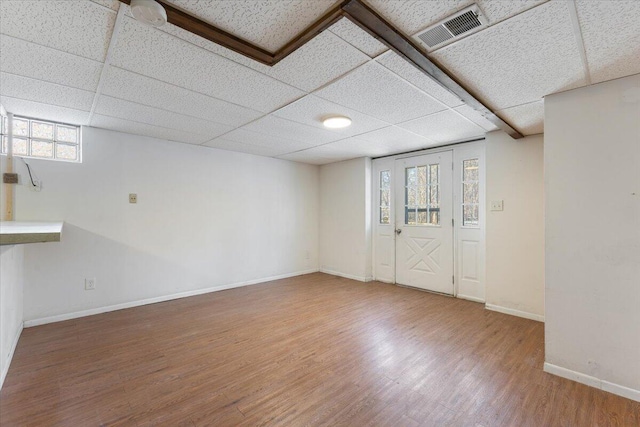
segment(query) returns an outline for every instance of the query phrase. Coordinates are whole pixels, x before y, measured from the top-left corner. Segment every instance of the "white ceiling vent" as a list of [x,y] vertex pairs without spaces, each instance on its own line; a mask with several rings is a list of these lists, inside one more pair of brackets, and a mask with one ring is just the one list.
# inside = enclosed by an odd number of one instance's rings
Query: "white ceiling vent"
[[416,35],[414,39],[418,40],[429,52],[463,38],[480,30],[487,26],[487,21],[480,10],[477,5],[472,5],[443,20],[436,24],[431,26],[424,31]]

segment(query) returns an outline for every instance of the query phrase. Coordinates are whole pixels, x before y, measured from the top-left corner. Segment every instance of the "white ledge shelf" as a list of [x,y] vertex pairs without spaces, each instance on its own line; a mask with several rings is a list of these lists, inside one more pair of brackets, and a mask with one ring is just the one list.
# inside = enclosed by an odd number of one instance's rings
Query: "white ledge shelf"
[[6,221],[0,221],[0,245],[10,245],[49,242],[59,242],[61,237],[63,222],[28,222]]

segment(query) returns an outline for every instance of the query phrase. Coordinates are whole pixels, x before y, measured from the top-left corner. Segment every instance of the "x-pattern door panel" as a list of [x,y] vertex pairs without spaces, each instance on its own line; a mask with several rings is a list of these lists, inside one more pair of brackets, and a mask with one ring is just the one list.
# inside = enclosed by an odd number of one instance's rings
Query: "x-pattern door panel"
[[452,153],[448,151],[439,153],[396,160],[396,282],[405,285],[453,295],[453,237],[452,214]]

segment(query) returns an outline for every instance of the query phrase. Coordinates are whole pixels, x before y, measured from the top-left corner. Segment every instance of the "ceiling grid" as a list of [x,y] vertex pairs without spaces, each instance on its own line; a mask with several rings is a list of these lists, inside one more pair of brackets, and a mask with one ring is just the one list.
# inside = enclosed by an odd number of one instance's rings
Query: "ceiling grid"
[[[348,19],[342,18],[271,68],[170,24],[155,30],[132,19],[129,7],[116,0],[71,0],[47,1],[1,0],[0,5],[0,101],[8,112],[92,126],[186,143],[317,164],[363,156],[375,156],[430,147],[476,137],[496,129],[495,125]],[[475,2],[490,22],[487,28],[433,52],[429,57],[449,70],[505,120],[527,135],[543,132],[544,95],[640,72],[640,8],[640,2],[632,0],[529,0],[507,2],[498,0],[400,1],[365,0],[403,33],[413,35]],[[268,50],[275,51],[337,3],[333,0],[314,2],[312,7],[302,0],[263,0],[259,11],[252,10],[253,2],[166,0],[172,4]],[[321,119],[333,113],[352,117],[352,127],[339,131],[323,129]]]

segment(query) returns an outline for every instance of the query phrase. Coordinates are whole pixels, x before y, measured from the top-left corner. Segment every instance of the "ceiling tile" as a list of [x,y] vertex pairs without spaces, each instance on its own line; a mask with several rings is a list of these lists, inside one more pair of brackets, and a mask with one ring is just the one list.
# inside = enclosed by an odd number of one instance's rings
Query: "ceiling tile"
[[86,91],[69,87],[6,73],[0,73],[0,95],[37,102],[80,110],[89,111],[92,105],[94,97],[94,92]]
[[516,15],[529,9],[546,2],[547,0],[507,0],[475,0],[491,24],[494,24],[501,21]]
[[326,31],[318,35],[294,52],[272,67],[261,67],[257,70],[307,92],[312,91],[328,83],[369,60],[369,57],[335,35],[330,32]]
[[404,59],[394,52],[388,52],[375,60],[379,63],[402,78],[406,80],[428,94],[450,107],[462,105],[463,101],[423,72],[419,70]]
[[86,125],[88,122],[89,112],[63,107],[57,106],[26,100],[13,98],[5,96],[0,96],[0,104],[9,112],[19,115],[46,120],[78,125]]
[[122,3],[118,0],[90,0],[95,3],[111,9],[117,12],[119,8]]
[[280,157],[290,160],[319,164],[323,164],[362,156],[373,157],[395,154],[429,147],[435,145],[433,141],[422,137],[396,126],[391,126],[376,130],[366,134],[344,139]]
[[382,43],[352,22],[352,21],[346,18],[342,18],[336,23],[329,27],[329,31],[330,31],[339,37],[352,45],[372,58],[373,58],[388,50],[387,46]]
[[223,138],[217,138],[202,145],[204,146],[226,150],[262,156],[273,157],[287,153],[280,148],[274,148],[267,146],[257,146],[234,141],[227,140]]
[[224,139],[228,141],[267,148],[273,150],[279,150],[280,154],[305,149],[312,146],[314,144],[286,139],[279,136],[274,136],[250,131],[243,129],[237,129],[228,133],[217,139]]
[[491,131],[498,130],[498,127],[484,117],[479,112],[467,105],[465,105],[455,108],[455,111],[473,122],[481,127],[486,131]]
[[99,99],[96,108],[95,113],[107,116],[125,119],[135,118],[136,122],[197,134],[208,136],[210,139],[232,130],[232,126],[220,124],[197,118],[142,105],[127,101],[118,99],[102,95]]
[[375,62],[369,62],[332,84],[316,92],[315,95],[341,105],[390,123],[396,123],[405,121],[446,109],[443,105],[406,82],[390,71]]
[[92,91],[96,89],[102,68],[102,64],[98,62],[4,35],[0,39],[0,70],[5,72],[81,89]]
[[243,66],[188,43],[161,31],[143,25],[132,19],[127,17],[123,23],[112,61],[112,65],[122,68],[191,90],[250,108],[265,112],[271,111],[288,103],[302,96],[304,92]]
[[99,61],[104,61],[115,21],[116,15],[112,10],[102,7],[96,3],[84,1],[9,1],[5,0],[0,2],[0,15],[2,19],[1,32],[28,41],[87,58]]
[[331,163],[350,159],[359,157],[358,155],[346,152],[337,152],[336,149],[326,149],[324,145],[319,147],[314,147],[307,150],[296,152],[278,156],[278,158],[286,160],[319,165]]
[[92,120],[92,126],[105,129],[132,134],[146,136],[159,139],[194,144],[201,144],[209,140],[211,137],[165,128],[112,117],[95,114]]
[[204,2],[196,0],[169,0],[168,2],[211,24],[273,52],[283,46],[323,15],[336,4],[335,0],[240,0],[209,0]]
[[159,28],[159,30],[191,44],[209,51],[223,57],[231,60],[237,63],[253,69],[262,73],[267,73],[271,67],[261,63],[206,39],[185,30],[172,24],[169,23]]
[[102,89],[103,94],[149,106],[164,109],[207,120],[232,126],[239,126],[261,117],[264,113],[224,101],[151,78],[111,66]]
[[449,110],[400,124],[399,126],[439,143],[449,143],[461,141],[484,136],[485,132],[483,129],[453,111]]
[[[376,130],[350,139],[364,141],[370,146],[385,147],[390,149],[395,153],[415,150],[434,145],[436,143],[429,139],[406,130],[397,126],[390,126],[385,128]],[[376,154],[372,152],[366,155],[372,156]]]
[[578,0],[576,6],[592,82],[596,83],[638,73],[640,73],[640,1],[635,0],[627,1],[590,1]]
[[436,145],[435,142],[396,126],[391,126],[365,134],[344,139],[317,147],[305,151],[324,158],[338,158],[342,159],[346,156],[351,158],[358,157],[375,157],[401,153],[430,147]]
[[270,115],[268,115],[240,128],[253,132],[263,134],[294,141],[302,142],[309,145],[317,145],[341,139],[341,135],[326,130],[320,129]]
[[497,114],[512,125],[519,131],[525,135],[531,135],[543,133],[544,129],[544,100],[534,102],[497,111]]
[[412,35],[465,7],[473,3],[473,0],[458,0],[436,1],[412,0],[369,0],[367,3],[374,9],[406,34]]
[[393,148],[387,146],[372,144],[371,142],[360,139],[356,137],[353,137],[331,143],[321,146],[327,151],[328,155],[332,156],[342,157],[347,154],[351,157],[376,157],[388,155],[394,153]]
[[173,25],[162,26],[162,31],[221,56],[302,90],[311,91],[337,78],[370,59],[366,55],[331,33],[326,31],[317,36],[277,64],[273,67],[265,65],[195,35]]
[[573,31],[567,3],[562,1],[546,3],[461,40],[435,52],[434,56],[444,67],[450,71],[468,88],[495,109],[499,109],[539,100],[545,95],[564,90],[584,86],[584,70]]
[[369,0],[368,3],[383,16],[402,30],[405,34],[414,35],[434,24],[473,4],[477,3],[491,25],[516,15],[545,2],[549,0],[456,0],[436,1],[414,0]]
[[[352,136],[388,126],[388,123],[382,121],[315,96],[311,95],[307,96],[273,113],[273,115],[307,125],[316,127],[343,137]],[[346,116],[352,119],[352,125],[343,129],[328,129],[323,126],[322,120],[327,117],[338,115]]]

